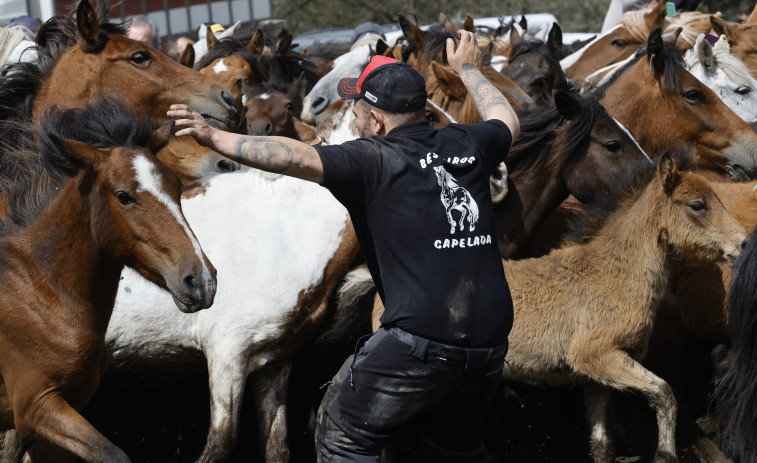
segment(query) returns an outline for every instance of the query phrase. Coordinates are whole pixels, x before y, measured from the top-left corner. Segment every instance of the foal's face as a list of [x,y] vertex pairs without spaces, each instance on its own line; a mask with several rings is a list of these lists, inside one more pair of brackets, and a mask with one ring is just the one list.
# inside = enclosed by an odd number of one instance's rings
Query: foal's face
[[138,149],[112,148],[90,166],[93,172],[91,197],[93,233],[99,245],[117,261],[138,271],[142,276],[169,291],[180,309],[188,313],[207,308],[212,304],[216,287],[216,271],[201,249],[182,212],[180,203],[181,183],[178,177],[146,150]]

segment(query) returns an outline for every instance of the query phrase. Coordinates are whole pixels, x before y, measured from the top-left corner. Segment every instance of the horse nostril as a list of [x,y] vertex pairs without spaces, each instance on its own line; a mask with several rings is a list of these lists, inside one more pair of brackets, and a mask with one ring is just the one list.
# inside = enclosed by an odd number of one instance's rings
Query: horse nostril
[[740,244],[739,250],[743,250],[747,245],[748,243],[748,239],[744,239]]
[[222,90],[221,94],[222,98],[226,104],[236,112],[237,112],[236,101],[234,97],[228,92]]
[[219,171],[224,172],[233,172],[237,170],[235,163],[229,160],[220,160],[217,164]]
[[311,107],[311,112],[314,114],[318,114],[324,110],[326,105],[326,101],[324,97],[319,97],[314,100],[314,101]]
[[201,295],[201,288],[198,286],[197,281],[193,275],[189,275],[184,278],[183,281],[185,288],[186,292],[192,297],[196,299],[200,299]]
[[272,135],[274,131],[272,124],[268,123],[267,123],[264,131],[266,135]]

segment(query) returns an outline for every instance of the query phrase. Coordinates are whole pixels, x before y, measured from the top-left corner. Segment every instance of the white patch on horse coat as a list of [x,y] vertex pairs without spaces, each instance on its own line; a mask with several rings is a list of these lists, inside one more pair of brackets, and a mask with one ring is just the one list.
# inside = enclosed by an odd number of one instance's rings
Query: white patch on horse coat
[[640,145],[636,139],[630,131],[621,123],[616,119],[612,118],[621,130],[626,133],[629,137],[652,165],[656,165],[654,163],[645,151]]
[[221,59],[214,65],[213,70],[216,74],[220,74],[229,70],[229,69],[225,64],[223,59]]
[[[598,70],[587,76],[584,83],[585,88],[588,84],[591,89],[601,88],[607,84],[612,77],[629,63],[636,58],[633,54],[622,61],[608,65]],[[600,82],[593,82],[597,80],[598,78]],[[583,94],[584,89],[580,92]]]
[[119,367],[149,359],[152,365],[174,365],[188,359],[184,352],[203,352],[207,359],[213,410],[211,433],[219,439],[236,426],[236,404],[241,403],[247,377],[257,368],[269,362],[281,340],[296,334],[284,331],[294,310],[300,294],[322,282],[325,268],[340,245],[348,219],[347,211],[327,190],[314,183],[288,177],[271,182],[258,169],[246,169],[213,177],[206,185],[204,193],[182,200],[182,209],[217,272],[218,289],[212,309],[189,314],[178,311],[169,295],[131,270],[124,271],[106,338],[111,355],[109,363],[110,374],[118,374]]
[[271,98],[271,94],[267,93],[264,93],[258,96],[258,98],[262,100],[266,100],[270,98]]
[[611,33],[620,27],[622,27],[622,24],[619,24],[602,34],[598,35],[596,38],[580,49],[568,56],[564,58],[559,62],[564,72],[568,72],[569,68],[576,64],[586,50],[591,46],[607,35]]
[[162,178],[155,168],[154,164],[147,159],[144,155],[137,155],[132,163],[136,173],[136,179],[138,183],[137,191],[144,191],[151,194],[162,204],[167,208],[176,221],[181,225],[192,244],[197,257],[202,264],[203,272],[203,281],[210,281],[212,278],[208,267],[202,253],[202,249],[198,241],[183,216],[178,204],[173,201],[165,192],[162,188]]

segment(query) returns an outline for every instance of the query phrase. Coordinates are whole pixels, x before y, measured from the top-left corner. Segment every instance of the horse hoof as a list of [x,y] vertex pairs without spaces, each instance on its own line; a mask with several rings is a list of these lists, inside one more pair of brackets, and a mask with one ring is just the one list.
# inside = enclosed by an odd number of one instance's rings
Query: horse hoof
[[668,452],[664,451],[658,451],[655,455],[654,460],[653,458],[653,463],[678,463],[678,460],[676,456]]

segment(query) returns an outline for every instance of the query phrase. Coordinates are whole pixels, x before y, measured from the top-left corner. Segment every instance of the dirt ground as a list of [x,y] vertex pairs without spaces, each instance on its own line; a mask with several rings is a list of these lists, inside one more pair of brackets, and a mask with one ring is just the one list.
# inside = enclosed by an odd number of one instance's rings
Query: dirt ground
[[[183,377],[169,377],[161,372],[146,372],[138,377],[122,378],[106,375],[101,387],[83,414],[104,434],[127,452],[134,462],[151,462],[170,463],[195,461],[204,446],[209,420],[209,403],[206,372],[200,371]],[[582,394],[578,387],[551,388],[535,385],[513,385],[514,389],[506,388],[504,383],[486,420],[485,441],[495,463],[533,462],[578,463],[588,462],[588,430],[584,420]],[[351,351],[352,346],[311,346],[296,357],[289,394],[289,414],[291,463],[314,463],[312,419],[323,392],[319,387],[327,382]],[[650,462],[656,443],[656,422],[645,400],[633,394],[616,394],[616,443],[619,462]],[[711,374],[708,358],[710,346],[695,344],[687,347],[689,353],[684,381],[689,398],[699,416],[710,408]],[[231,462],[260,462],[252,401],[245,399],[239,441]],[[420,461],[416,435],[411,432],[387,452],[387,462]],[[699,462],[685,442],[678,441],[680,463]]]

